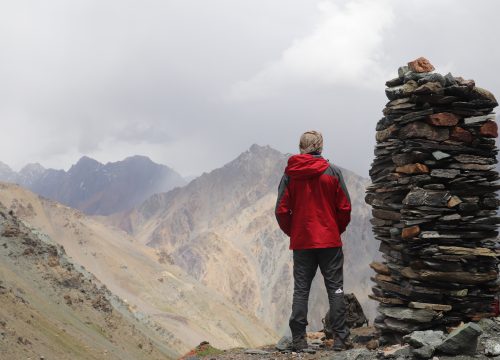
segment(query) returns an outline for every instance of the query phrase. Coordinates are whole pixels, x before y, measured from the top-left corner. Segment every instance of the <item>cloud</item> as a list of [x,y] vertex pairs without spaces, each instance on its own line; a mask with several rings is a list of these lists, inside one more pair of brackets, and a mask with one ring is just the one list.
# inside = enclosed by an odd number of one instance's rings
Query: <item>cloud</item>
[[27,163],[40,162],[46,167],[67,168],[84,154],[103,162],[119,160],[134,154],[147,155],[186,174],[200,173],[222,165],[255,143],[268,144],[284,152],[296,151],[298,138],[304,130],[316,127],[325,135],[325,150],[332,161],[366,175],[372,159],[375,125],[387,100],[384,93],[384,81],[395,76],[398,67],[419,56],[426,56],[439,71],[475,79],[478,85],[500,94],[500,82],[495,73],[500,55],[500,47],[496,46],[500,25],[496,19],[500,6],[499,0],[482,0],[480,4],[466,0],[292,0],[212,1],[116,0],[101,1],[21,0],[0,2],[0,147],[1,161],[19,169]]
[[342,6],[332,1],[322,1],[317,6],[320,13],[319,22],[311,34],[294,40],[290,47],[284,50],[281,56],[278,60],[271,63],[251,79],[237,83],[232,90],[231,98],[241,100],[270,96],[278,94],[291,85],[295,86],[299,84],[330,85],[335,84],[366,87],[371,87],[380,83],[386,76],[381,63],[384,56],[382,51],[383,33],[393,24],[394,16],[390,1],[352,0]]

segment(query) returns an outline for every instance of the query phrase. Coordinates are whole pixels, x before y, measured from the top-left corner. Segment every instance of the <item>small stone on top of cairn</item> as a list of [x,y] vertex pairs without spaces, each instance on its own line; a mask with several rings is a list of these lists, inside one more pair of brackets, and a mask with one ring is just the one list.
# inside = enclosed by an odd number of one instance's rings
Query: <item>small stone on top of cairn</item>
[[370,265],[375,272],[372,298],[380,303],[375,325],[387,338],[398,339],[412,331],[451,326],[492,316],[492,305],[495,294],[499,292],[498,269],[500,252],[497,240],[500,219],[497,215],[499,203],[497,196],[499,176],[495,166],[498,149],[495,144],[498,129],[493,109],[499,104],[492,93],[477,86],[473,80],[433,72],[435,67],[425,58],[420,58],[398,69],[398,77],[387,81],[386,94],[389,100],[377,125],[375,155],[370,171],[372,183],[367,191],[366,202],[372,206],[372,224],[384,261]]

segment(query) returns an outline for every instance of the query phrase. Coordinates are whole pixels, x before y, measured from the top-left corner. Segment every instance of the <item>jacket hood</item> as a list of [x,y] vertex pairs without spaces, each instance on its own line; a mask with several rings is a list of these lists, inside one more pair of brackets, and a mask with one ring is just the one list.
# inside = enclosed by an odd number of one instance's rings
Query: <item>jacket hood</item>
[[285,173],[292,178],[299,179],[304,179],[319,176],[328,168],[329,164],[327,160],[320,156],[314,156],[309,154],[292,155],[288,160],[288,164],[285,170]]

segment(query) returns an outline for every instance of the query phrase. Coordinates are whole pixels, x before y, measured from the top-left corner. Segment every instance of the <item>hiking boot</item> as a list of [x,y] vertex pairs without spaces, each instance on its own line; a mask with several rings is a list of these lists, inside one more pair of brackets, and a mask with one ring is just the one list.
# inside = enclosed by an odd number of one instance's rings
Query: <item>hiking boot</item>
[[308,344],[306,339],[305,336],[302,336],[298,337],[294,337],[292,341],[292,350],[296,352],[299,352],[305,350],[303,349],[308,349]]
[[343,351],[352,348],[352,344],[346,340],[346,341],[343,340],[337,336],[336,335],[332,349],[335,351]]

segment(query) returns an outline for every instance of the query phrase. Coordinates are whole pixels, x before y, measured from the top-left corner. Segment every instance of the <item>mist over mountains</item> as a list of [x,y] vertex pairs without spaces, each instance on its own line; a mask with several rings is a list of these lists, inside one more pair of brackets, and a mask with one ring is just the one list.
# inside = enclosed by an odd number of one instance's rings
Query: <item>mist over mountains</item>
[[0,162],[0,181],[13,182],[33,191],[38,194],[57,201],[91,215],[106,215],[130,209],[134,206],[139,204],[153,194],[167,191],[177,186],[185,185],[186,181],[179,174],[169,167],[155,163],[145,156],[132,156],[120,161],[103,164],[91,158],[84,156],[67,171],[62,170],[46,169],[39,164],[28,164],[17,173],[4,164]]

